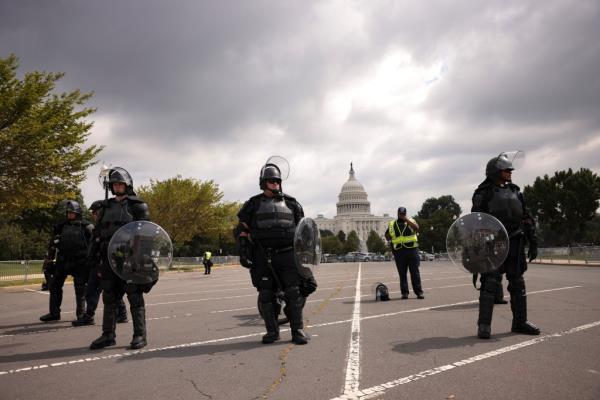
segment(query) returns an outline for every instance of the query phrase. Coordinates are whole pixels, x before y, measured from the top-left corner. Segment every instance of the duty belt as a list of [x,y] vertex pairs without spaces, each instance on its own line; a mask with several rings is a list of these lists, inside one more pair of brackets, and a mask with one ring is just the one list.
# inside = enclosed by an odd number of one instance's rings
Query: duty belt
[[293,246],[286,246],[288,247],[278,248],[267,248],[265,249],[267,253],[274,254],[278,254],[286,252],[293,250]]

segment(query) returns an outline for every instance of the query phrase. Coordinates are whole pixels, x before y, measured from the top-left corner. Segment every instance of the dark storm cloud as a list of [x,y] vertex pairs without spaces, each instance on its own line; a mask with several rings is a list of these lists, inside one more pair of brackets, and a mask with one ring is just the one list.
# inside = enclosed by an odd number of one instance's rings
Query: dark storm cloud
[[[98,107],[90,142],[107,145],[100,159],[127,166],[137,183],[180,175],[218,181],[228,200],[240,200],[257,190],[256,173],[269,154],[282,154],[290,159],[293,173],[285,187],[302,199],[308,214],[334,212],[338,194],[352,160],[376,213],[393,212],[399,201],[416,212],[425,198],[452,193],[466,210],[473,188],[482,179],[483,167],[489,158],[504,150],[525,149],[529,161],[518,176],[522,186],[539,175],[570,167],[587,167],[599,172],[600,128],[600,44],[600,14],[598,1],[563,1],[539,2],[507,1],[421,2],[414,1],[324,2],[286,1],[218,2],[164,1],[5,1],[0,4],[0,55],[14,52],[21,59],[21,70],[65,71],[59,90],[79,89],[96,92],[89,105]],[[96,168],[90,170],[84,193],[96,196]]]

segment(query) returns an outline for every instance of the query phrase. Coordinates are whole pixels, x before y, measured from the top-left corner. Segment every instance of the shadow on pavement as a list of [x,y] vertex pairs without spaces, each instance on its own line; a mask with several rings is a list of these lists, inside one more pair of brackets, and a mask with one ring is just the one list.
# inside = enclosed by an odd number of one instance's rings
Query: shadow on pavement
[[21,325],[22,329],[16,329],[4,331],[2,334],[9,335],[36,334],[34,333],[51,331],[55,332],[67,329],[73,329],[73,327],[70,323],[66,325],[46,324],[38,326],[33,326],[29,328]]
[[123,362],[161,358],[174,358],[193,357],[205,355],[214,355],[222,353],[232,356],[235,356],[237,352],[246,351],[266,347],[277,347],[289,345],[289,335],[287,339],[284,332],[282,340],[270,345],[265,345],[260,342],[260,335],[252,341],[244,342],[224,343],[200,345],[191,347],[179,348],[157,351],[140,353],[117,359],[119,362]]
[[498,342],[497,341],[502,338],[514,335],[513,333],[505,332],[506,333],[494,334],[493,333],[491,338],[487,340],[483,340],[476,337],[475,332],[473,335],[459,338],[441,337],[434,337],[421,339],[415,342],[398,343],[394,344],[392,350],[399,353],[408,354],[415,354],[434,350],[473,346],[477,344]]
[[480,303],[476,302],[474,303],[464,304],[445,306],[434,308],[430,310],[432,311],[440,311],[463,310],[478,309]]
[[80,357],[93,357],[95,354],[91,352],[87,346],[85,347],[81,347],[65,349],[61,349],[31,353],[7,355],[0,355],[0,364],[4,363],[24,361],[34,361],[37,363],[43,363],[43,360],[66,357],[64,358]]

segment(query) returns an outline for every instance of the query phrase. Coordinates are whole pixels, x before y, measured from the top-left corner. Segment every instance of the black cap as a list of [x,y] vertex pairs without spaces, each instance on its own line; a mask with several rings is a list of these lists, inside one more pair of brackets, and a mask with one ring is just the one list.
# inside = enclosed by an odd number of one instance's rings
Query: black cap
[[399,207],[398,209],[398,213],[401,214],[406,214],[407,211],[405,207]]

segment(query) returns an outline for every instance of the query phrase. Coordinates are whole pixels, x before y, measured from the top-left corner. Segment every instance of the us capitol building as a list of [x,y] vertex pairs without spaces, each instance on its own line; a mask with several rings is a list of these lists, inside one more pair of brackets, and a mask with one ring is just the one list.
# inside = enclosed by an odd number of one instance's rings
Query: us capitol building
[[372,215],[370,209],[370,204],[367,193],[362,185],[356,178],[352,163],[351,162],[348,180],[344,183],[338,196],[337,209],[337,213],[333,219],[325,218],[321,213],[314,219],[317,225],[320,230],[328,230],[336,234],[341,230],[347,235],[353,230],[357,233],[363,248],[371,230],[375,231],[383,238],[389,222],[394,219],[387,214],[380,216]]

